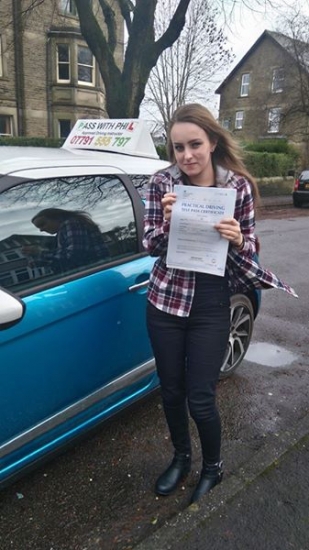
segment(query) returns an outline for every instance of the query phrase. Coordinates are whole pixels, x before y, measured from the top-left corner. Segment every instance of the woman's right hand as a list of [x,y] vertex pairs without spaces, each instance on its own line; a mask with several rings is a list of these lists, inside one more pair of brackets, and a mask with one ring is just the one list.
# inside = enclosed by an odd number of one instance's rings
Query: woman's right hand
[[163,211],[164,219],[170,222],[172,210],[172,205],[175,203],[176,199],[176,194],[171,192],[169,192],[164,195],[161,202]]

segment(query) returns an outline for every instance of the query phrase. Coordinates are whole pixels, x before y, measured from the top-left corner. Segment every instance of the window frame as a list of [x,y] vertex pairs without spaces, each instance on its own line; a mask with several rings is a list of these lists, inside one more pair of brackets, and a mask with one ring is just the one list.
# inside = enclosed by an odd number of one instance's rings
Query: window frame
[[[282,93],[284,88],[283,83],[284,85],[285,76],[285,72],[283,67],[277,67],[273,69],[272,76],[272,80],[271,89],[272,93]],[[278,73],[281,73],[281,76],[278,76]]]
[[[138,192],[129,176],[120,173],[102,174],[101,171],[85,171],[82,175],[79,168],[77,176],[75,169],[71,175],[66,174],[64,178],[79,177],[83,178],[88,177],[111,178],[119,181],[126,192],[127,200],[131,203],[132,215],[131,222],[134,221],[136,247],[135,251],[130,251],[126,252],[125,256],[112,257],[99,264],[86,265],[75,272],[68,272],[58,273],[54,278],[49,278],[50,273],[41,274],[48,279],[32,278],[27,279],[33,284],[16,288],[14,285],[12,289],[5,287],[12,291],[22,298],[26,296],[32,295],[42,290],[53,288],[59,284],[82,278],[103,270],[108,269],[112,266],[121,265],[141,257],[147,255],[142,244],[144,210],[144,206]],[[34,184],[45,178],[40,178],[37,180],[29,180],[17,185],[13,184],[2,192],[5,194],[14,188],[19,188],[21,185]],[[46,181],[61,177],[59,176],[47,176]],[[20,241],[14,242],[14,246],[20,247]],[[9,245],[6,249],[9,251],[13,248]],[[12,275],[11,271],[8,267],[7,273]],[[13,285],[17,284],[15,275]],[[35,269],[39,270],[41,269],[38,265]],[[47,265],[45,269],[50,269]]]
[[[282,109],[279,107],[273,107],[268,110],[267,131],[267,133],[272,133],[272,134],[281,132],[280,131],[280,126]],[[274,113],[276,110],[276,114]]]
[[[77,82],[79,86],[82,85],[93,87],[95,86],[95,59],[91,51],[87,45],[77,44]],[[79,60],[79,52],[81,48],[90,52],[92,62],[92,66],[84,63],[80,63]],[[91,68],[91,70],[92,80],[90,81],[79,80],[79,68],[82,67]]]
[[230,117],[226,117],[222,119],[221,126],[226,130],[230,130],[231,128],[231,121]]
[[77,9],[74,0],[59,0],[58,8],[61,13],[67,16],[72,16],[77,17],[78,15]]
[[8,137],[12,137],[14,136],[13,123],[13,118],[11,115],[1,114],[0,112],[0,119],[2,118],[6,118],[10,129],[10,132],[8,133],[2,133],[0,130],[0,136]]
[[[57,79],[57,83],[66,84],[70,83],[71,81],[72,76],[71,61],[71,49],[70,44],[66,43],[57,42],[56,47],[56,58],[57,56],[56,63]],[[68,60],[69,61],[65,62],[59,60],[59,49],[60,45],[62,48],[63,46],[67,47],[68,51]],[[61,79],[60,76],[60,70],[59,72],[60,65],[66,65],[68,66],[69,78],[67,79]]]
[[67,136],[62,136],[61,133],[61,124],[62,122],[66,122],[70,124],[70,131],[72,130],[73,124],[71,119],[59,118],[58,118],[57,122],[58,132],[58,136],[61,140],[61,138],[66,138],[69,134],[65,135]]
[[[243,73],[242,76],[240,90],[240,97],[247,97],[249,96],[249,92],[251,76],[250,73]],[[247,77],[247,82],[245,82],[245,81]]]
[[[241,130],[243,129],[244,121],[244,111],[242,110],[237,110],[235,114],[235,130]],[[237,116],[240,115],[241,113],[241,116]],[[239,124],[240,121],[240,126]]]

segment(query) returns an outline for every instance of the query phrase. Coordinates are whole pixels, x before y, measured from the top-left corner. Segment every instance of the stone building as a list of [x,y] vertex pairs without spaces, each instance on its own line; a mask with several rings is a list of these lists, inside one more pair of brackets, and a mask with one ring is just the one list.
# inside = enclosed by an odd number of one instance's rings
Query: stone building
[[[42,3],[38,3],[34,10],[27,10],[34,0],[0,0],[0,135],[10,136],[45,137],[66,137],[78,118],[93,118],[106,117],[103,82],[94,57],[83,39],[81,34],[74,0],[46,0]],[[116,54],[117,62],[121,67],[123,56],[123,33],[118,39]],[[98,5],[98,0],[93,0],[93,9],[98,13],[102,13]],[[114,10],[118,9],[115,2]],[[118,28],[123,29],[121,23]]]
[[307,43],[292,39],[282,34],[265,30],[259,38],[216,90],[220,97],[219,119],[221,124],[230,131],[242,141],[253,141],[271,138],[285,138],[300,149],[305,162],[309,159],[308,149],[309,135],[309,47]]

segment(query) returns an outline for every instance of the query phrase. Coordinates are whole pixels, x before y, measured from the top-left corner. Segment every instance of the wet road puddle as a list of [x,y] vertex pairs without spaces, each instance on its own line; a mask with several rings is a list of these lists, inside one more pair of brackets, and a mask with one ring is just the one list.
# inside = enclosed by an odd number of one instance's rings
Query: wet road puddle
[[297,355],[289,351],[282,347],[267,343],[262,342],[258,342],[250,345],[245,358],[247,361],[257,363],[266,366],[270,367],[275,368],[286,366],[291,364],[298,359]]

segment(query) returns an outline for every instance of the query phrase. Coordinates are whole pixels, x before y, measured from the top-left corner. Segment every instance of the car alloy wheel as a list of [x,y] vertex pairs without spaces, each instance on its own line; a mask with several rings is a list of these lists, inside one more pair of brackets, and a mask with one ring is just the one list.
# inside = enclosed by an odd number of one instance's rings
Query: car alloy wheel
[[220,379],[226,378],[232,374],[241,363],[246,353],[250,343],[254,321],[254,313],[251,301],[247,296],[241,294],[237,294],[231,297],[231,326],[229,340],[225,356],[220,372]]

